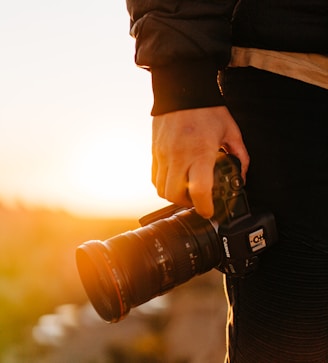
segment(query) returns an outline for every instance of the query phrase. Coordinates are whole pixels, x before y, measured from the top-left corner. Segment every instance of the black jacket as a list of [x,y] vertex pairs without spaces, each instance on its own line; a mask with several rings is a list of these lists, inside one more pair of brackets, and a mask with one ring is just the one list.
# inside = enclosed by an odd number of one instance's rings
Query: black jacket
[[161,0],[126,0],[131,19],[131,33],[136,39],[136,63],[152,72],[154,99],[153,115],[180,109],[221,105],[225,102],[218,91],[216,79],[217,71],[228,65],[232,45],[274,50],[308,53],[328,54],[328,0]]

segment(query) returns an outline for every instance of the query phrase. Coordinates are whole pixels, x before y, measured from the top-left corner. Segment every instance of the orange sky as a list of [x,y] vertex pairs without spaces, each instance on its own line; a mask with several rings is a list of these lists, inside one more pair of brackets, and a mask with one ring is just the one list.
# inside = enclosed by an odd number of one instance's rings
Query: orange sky
[[150,78],[146,71],[138,69],[134,64],[134,40],[129,37],[129,20],[124,1],[117,2],[101,0],[96,2],[81,3],[76,0],[67,0],[63,2],[49,2],[14,0],[3,4],[0,16],[0,32],[7,35],[0,38],[2,56],[0,62],[0,199],[10,202],[20,200],[27,203],[58,207],[82,214],[102,215],[106,216],[119,215],[139,216],[168,203],[158,198],[150,180],[150,157],[151,119],[149,115],[152,101]]

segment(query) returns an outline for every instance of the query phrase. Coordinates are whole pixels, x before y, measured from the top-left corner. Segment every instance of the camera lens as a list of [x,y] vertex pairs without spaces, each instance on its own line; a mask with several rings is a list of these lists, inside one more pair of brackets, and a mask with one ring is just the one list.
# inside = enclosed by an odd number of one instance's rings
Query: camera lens
[[141,228],[117,236],[104,241],[90,241],[83,244],[77,249],[77,265],[82,282],[89,298],[99,315],[108,322],[117,322],[127,315],[130,309],[166,292],[188,280],[197,274],[202,274],[220,264],[220,256],[218,236],[210,221],[202,218],[192,208],[178,213],[168,218],[162,219]]

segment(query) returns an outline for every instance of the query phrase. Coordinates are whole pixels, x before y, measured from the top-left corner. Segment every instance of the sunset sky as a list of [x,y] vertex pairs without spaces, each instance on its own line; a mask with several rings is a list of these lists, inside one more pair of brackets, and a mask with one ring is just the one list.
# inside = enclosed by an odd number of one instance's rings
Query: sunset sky
[[59,1],[23,0],[3,1],[0,10],[0,194],[0,200],[11,203],[19,201],[29,205],[42,205],[64,209],[84,215],[113,216],[139,216],[167,204],[158,197],[150,181],[151,120],[150,111],[152,101],[150,77],[146,71],[138,69],[134,63],[134,41],[129,35],[129,20],[124,1],[102,0],[91,1],[63,0]]

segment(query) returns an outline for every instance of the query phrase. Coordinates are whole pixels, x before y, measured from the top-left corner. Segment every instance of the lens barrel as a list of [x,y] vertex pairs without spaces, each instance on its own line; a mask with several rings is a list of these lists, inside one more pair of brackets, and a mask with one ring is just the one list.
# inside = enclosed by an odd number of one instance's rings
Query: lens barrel
[[95,309],[102,318],[109,322],[117,322],[129,313],[130,309],[166,292],[199,274],[205,273],[220,264],[221,251],[217,233],[210,221],[202,218],[192,208],[175,214],[171,217],[162,219],[141,228],[117,236],[104,241],[90,241],[83,244],[78,248],[76,253],[77,265],[82,282],[89,298]]
[[215,267],[224,273],[234,276],[243,276],[254,271],[258,262],[258,255],[278,240],[278,236],[274,216],[270,212],[251,213],[240,172],[240,161],[232,155],[219,151],[214,170],[214,183],[212,193],[215,213],[211,220],[204,219],[195,212],[194,208],[186,209],[173,205],[161,209],[145,216],[140,219],[141,228],[117,236],[104,241],[89,241],[78,247],[76,253],[77,265],[84,288],[95,309],[102,318],[109,322],[117,322],[129,313],[130,309],[170,290],[197,275],[205,273]]

